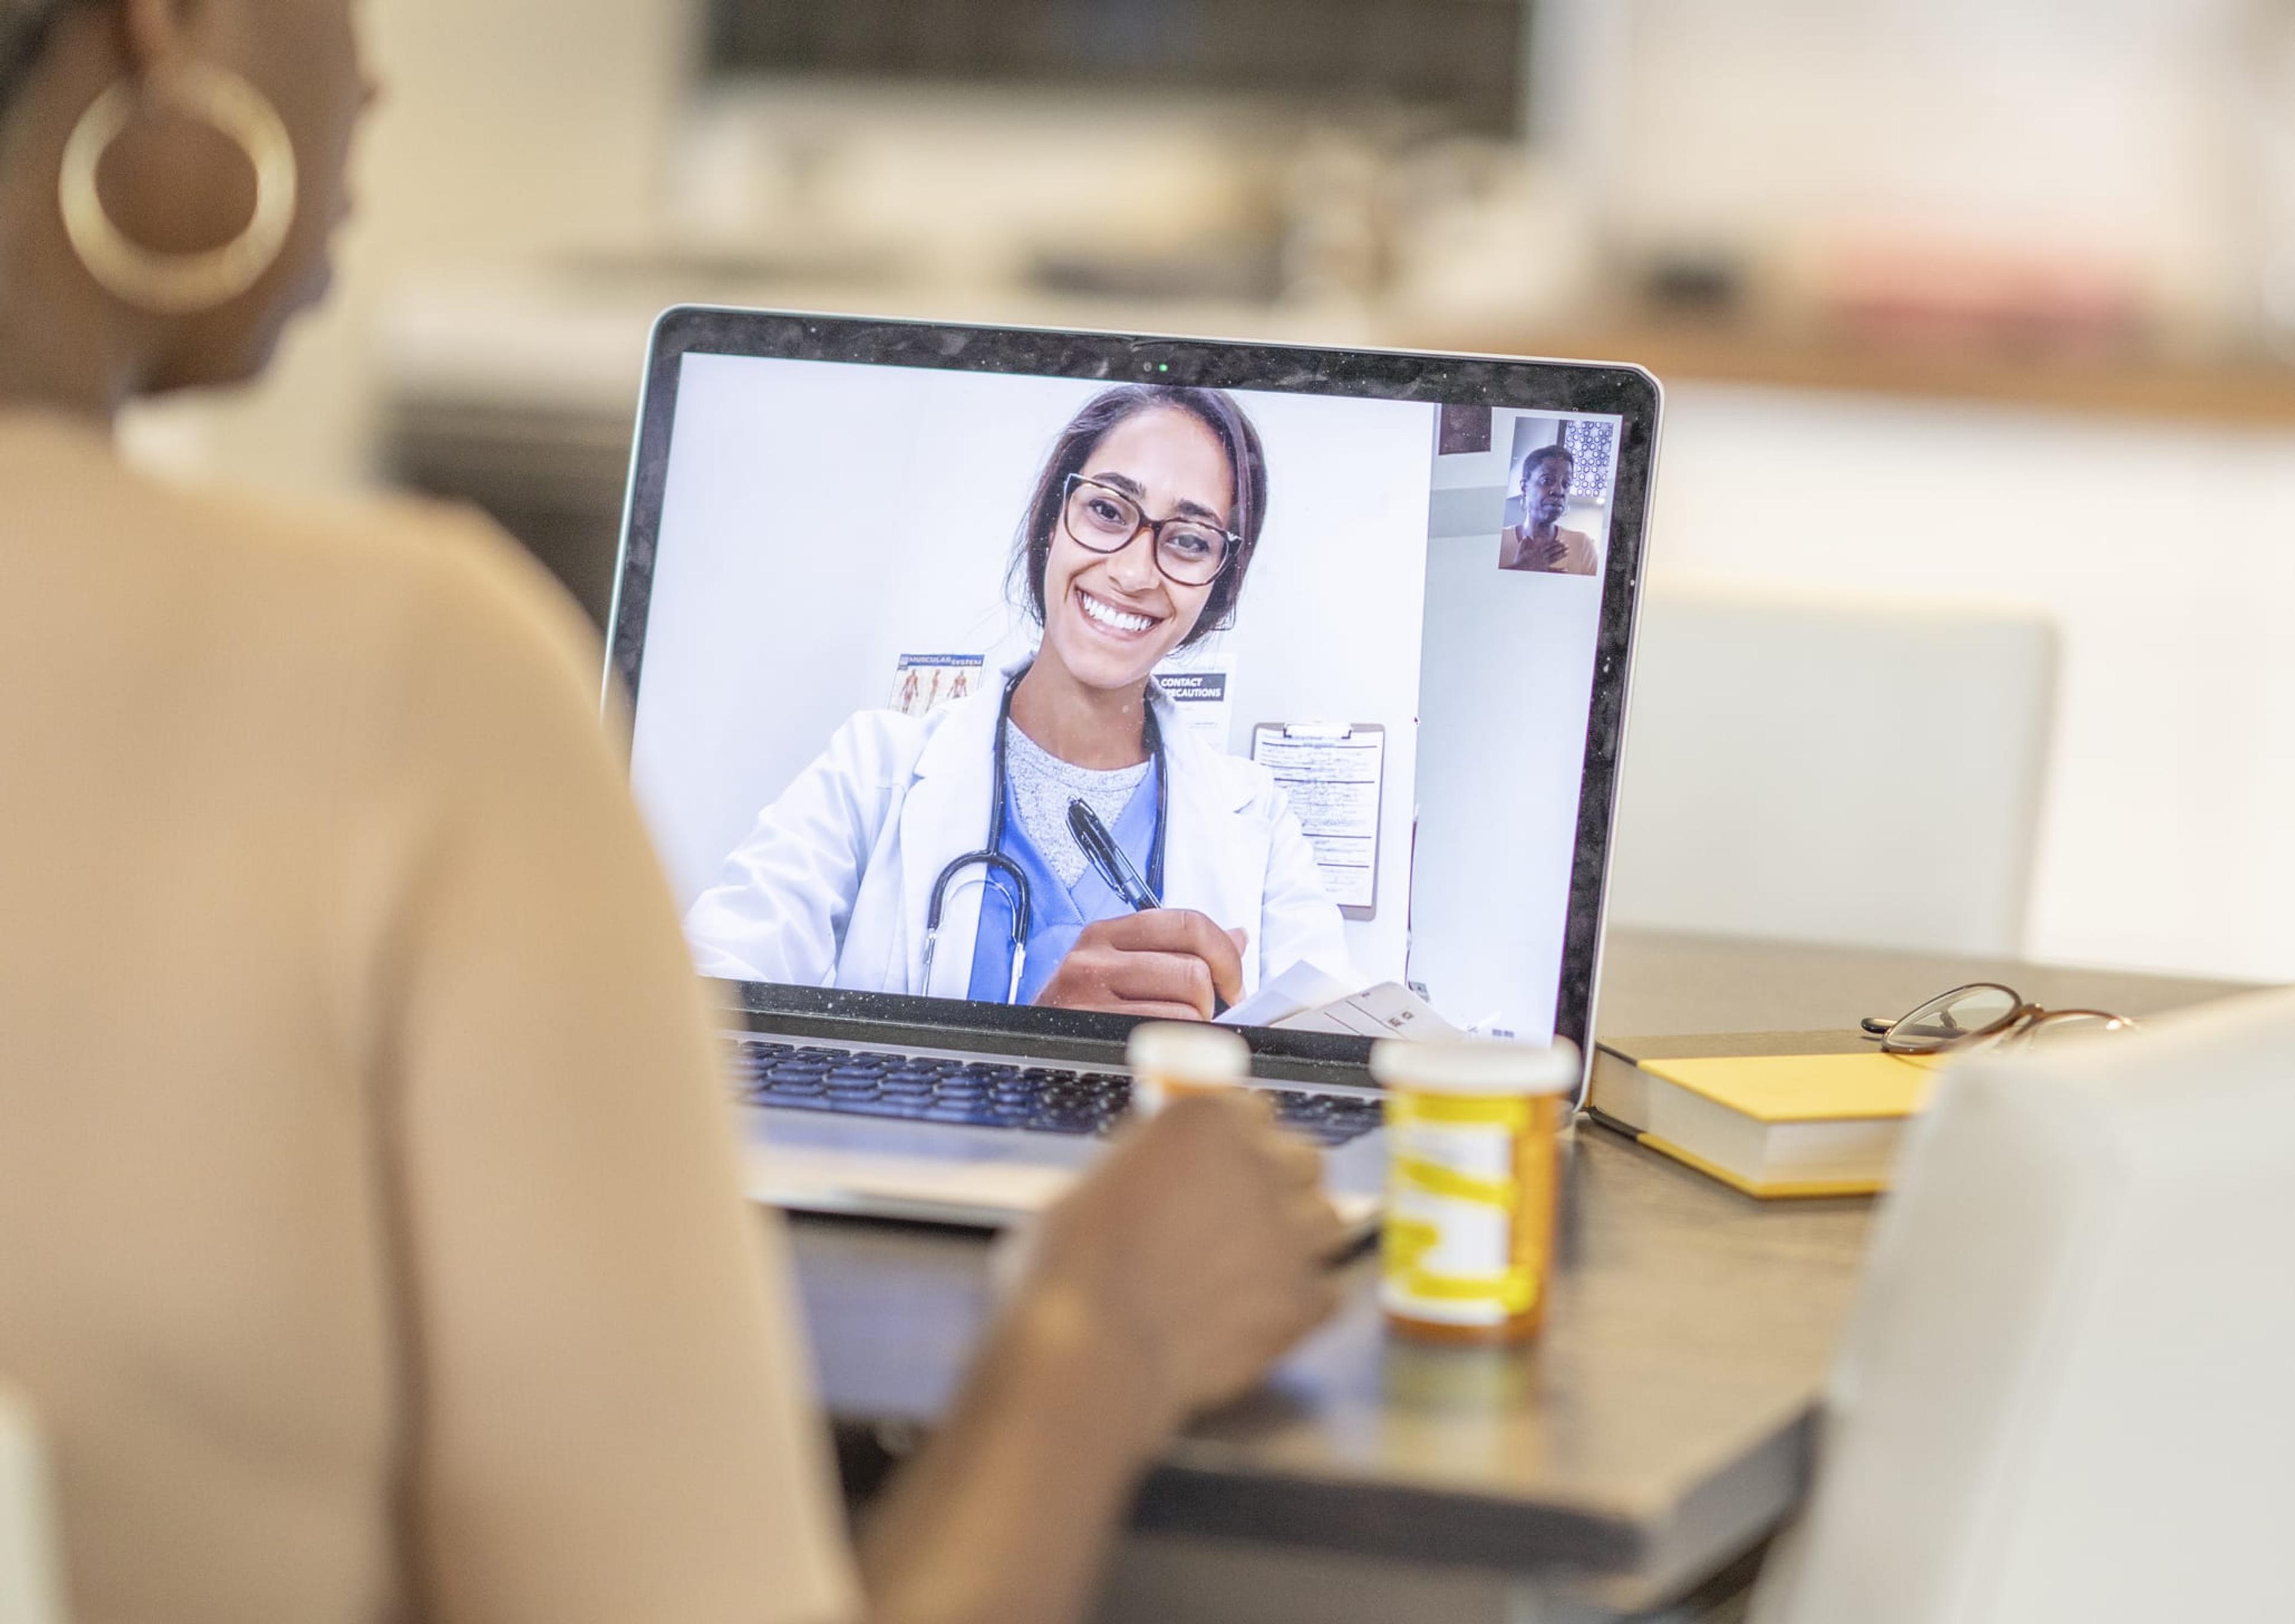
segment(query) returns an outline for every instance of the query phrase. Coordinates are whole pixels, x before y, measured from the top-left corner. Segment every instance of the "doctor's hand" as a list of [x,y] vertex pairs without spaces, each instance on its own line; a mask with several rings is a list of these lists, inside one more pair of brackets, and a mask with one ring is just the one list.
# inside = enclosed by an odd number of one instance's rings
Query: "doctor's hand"
[[1246,932],[1223,930],[1205,915],[1189,910],[1157,910],[1125,915],[1088,926],[1037,998],[1039,1005],[1181,1021],[1210,1021],[1221,1000],[1230,1005],[1243,999],[1242,952],[1247,943]]
[[1341,1295],[1327,1264],[1343,1245],[1344,1225],[1320,1189],[1321,1158],[1308,1142],[1278,1130],[1263,1099],[1239,1090],[1220,1097],[1184,1098],[1130,1130],[1088,1178],[1048,1213],[1037,1235],[1025,1296],[1049,1292],[1070,1301],[1108,1347],[1107,1376],[1138,1387],[1149,1449],[1192,1413],[1229,1400],[1253,1386],[1275,1359],[1336,1310]]

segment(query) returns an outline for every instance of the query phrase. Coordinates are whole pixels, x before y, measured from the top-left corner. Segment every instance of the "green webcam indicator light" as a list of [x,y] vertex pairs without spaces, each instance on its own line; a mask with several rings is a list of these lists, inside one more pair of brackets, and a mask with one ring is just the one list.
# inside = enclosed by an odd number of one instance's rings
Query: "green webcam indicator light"
[[1169,363],[1159,363],[1158,368],[1158,372],[1167,373],[1170,370]]

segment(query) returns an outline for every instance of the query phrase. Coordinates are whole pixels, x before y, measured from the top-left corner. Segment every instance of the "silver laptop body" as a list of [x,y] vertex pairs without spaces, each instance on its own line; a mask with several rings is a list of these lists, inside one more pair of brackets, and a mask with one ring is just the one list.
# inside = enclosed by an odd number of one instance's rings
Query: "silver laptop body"
[[[1051,1203],[1120,1131],[1128,1102],[1124,1015],[1049,1005],[1047,907],[1085,912],[1100,881],[1239,929],[1260,960],[1243,1031],[1280,1119],[1323,1146],[1332,1196],[1368,1228],[1386,1176],[1378,1092],[1365,1067],[1374,1036],[1458,1032],[1587,1044],[1597,985],[1602,898],[1660,403],[1654,380],[1634,367],[1282,347],[682,307],[657,322],[633,456],[608,672],[634,699],[633,778],[686,915],[699,967],[719,992],[755,1198],[798,1210],[1000,1228]],[[1080,876],[1056,836],[1025,836],[1027,885],[1009,879],[1010,770],[999,754],[992,790],[921,813],[965,725],[1006,739],[1013,691],[1053,627],[1082,639],[1162,636],[1155,605],[1187,614],[1205,546],[1243,567],[1224,628],[1173,652],[1153,677],[1153,838]],[[1196,412],[1226,447],[1231,502],[1148,510],[1162,499],[1111,467],[1113,430],[1091,441],[1092,411],[1134,414]],[[1187,839],[1206,798],[1269,854]],[[1073,594],[1038,603],[1071,542],[1125,562],[1077,567]],[[1146,830],[1146,788],[1107,812],[1112,837]],[[1131,617],[1091,594],[1108,580],[1142,594]],[[1258,500],[1254,535],[1211,535]],[[1259,911],[1214,900],[1257,884]],[[1026,539],[1041,514],[1044,563],[1032,566]],[[1275,963],[1276,941],[1305,944],[1295,964]]]

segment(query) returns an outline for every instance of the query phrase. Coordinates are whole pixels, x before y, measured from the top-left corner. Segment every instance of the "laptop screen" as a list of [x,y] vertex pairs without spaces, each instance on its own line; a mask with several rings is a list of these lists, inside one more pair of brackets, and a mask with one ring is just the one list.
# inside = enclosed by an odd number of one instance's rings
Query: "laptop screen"
[[1621,413],[1174,383],[1151,362],[1124,380],[690,351],[675,355],[666,442],[638,476],[652,545],[630,549],[616,641],[637,694],[632,772],[704,975],[752,984],[1112,1014],[1218,1017],[1241,1025],[1344,1033],[1466,1032],[1542,1041],[1556,1032],[1575,904],[1584,911],[1584,792],[1608,591],[1631,592],[1629,572],[1610,570],[1625,418]]

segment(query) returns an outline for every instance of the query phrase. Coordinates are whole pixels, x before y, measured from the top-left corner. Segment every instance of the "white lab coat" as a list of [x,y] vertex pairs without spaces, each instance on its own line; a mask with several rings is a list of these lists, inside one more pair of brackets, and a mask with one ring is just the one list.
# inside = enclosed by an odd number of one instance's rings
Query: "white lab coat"
[[[993,782],[993,746],[1002,693],[996,684],[920,718],[878,710],[859,712],[834,735],[826,751],[770,806],[685,919],[701,973],[727,979],[964,999],[970,986],[982,894],[982,868],[969,865],[949,888],[929,987],[924,985],[925,920],[933,884],[951,861],[984,846]],[[1243,960],[1246,993],[1303,959],[1355,986],[1340,911],[1328,897],[1306,837],[1282,790],[1263,766],[1216,751],[1194,736],[1160,694],[1154,694],[1170,775],[1164,903],[1250,933]]]

